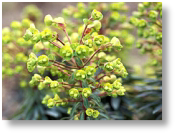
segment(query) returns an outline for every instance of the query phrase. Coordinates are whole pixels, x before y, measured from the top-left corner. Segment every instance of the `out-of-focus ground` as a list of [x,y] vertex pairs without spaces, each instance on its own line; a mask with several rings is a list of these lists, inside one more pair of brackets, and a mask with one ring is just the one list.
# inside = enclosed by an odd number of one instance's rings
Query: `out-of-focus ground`
[[[58,15],[61,12],[63,8],[68,6],[69,5],[75,5],[78,3],[76,2],[35,2],[37,3],[31,2],[3,2],[2,5],[2,27],[9,26],[10,26],[10,23],[15,20],[21,20],[21,16],[20,16],[24,7],[30,4],[34,4],[42,10],[44,16],[48,14],[52,14],[50,15],[54,16]],[[10,116],[15,113],[19,106],[18,92],[16,88],[13,87],[15,87],[18,80],[14,78],[10,78],[12,79],[7,79],[3,80],[2,91],[2,99],[3,103],[2,104],[2,108],[3,112],[2,113],[3,119],[7,119]],[[147,60],[147,56],[141,55],[139,53],[137,48],[136,50],[135,46],[133,49],[129,51],[129,55],[130,55],[127,63],[126,64],[131,66],[137,64],[143,65],[146,61]],[[138,9],[137,8],[138,3],[136,2],[128,2],[126,3],[130,8],[128,15],[131,15],[133,10],[134,11]]]

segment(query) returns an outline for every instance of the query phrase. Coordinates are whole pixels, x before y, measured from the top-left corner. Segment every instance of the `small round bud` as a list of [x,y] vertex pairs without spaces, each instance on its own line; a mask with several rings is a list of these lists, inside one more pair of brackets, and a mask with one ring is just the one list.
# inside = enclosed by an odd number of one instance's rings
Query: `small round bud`
[[100,112],[97,110],[93,110],[93,115],[92,113],[93,118],[97,118],[99,116]]
[[119,39],[115,37],[112,38],[110,43],[112,43],[112,46],[116,48],[117,50],[121,50],[123,47],[121,44]]
[[52,25],[53,21],[53,20],[52,16],[48,14],[48,15],[45,16],[44,21],[45,25],[48,26]]
[[84,45],[81,45],[77,47],[75,51],[78,57],[83,58],[87,57],[89,54],[89,47],[88,47]]
[[85,80],[87,76],[85,71],[83,70],[77,70],[75,74],[75,79],[78,80]]
[[91,77],[94,76],[95,72],[96,72],[96,68],[93,66],[86,66],[85,71],[87,75],[87,77]]
[[38,65],[43,66],[47,66],[49,61],[49,60],[48,56],[44,55],[42,55],[38,57]]
[[95,9],[92,11],[91,17],[95,20],[102,20],[103,16],[101,12],[100,12]]
[[154,10],[151,10],[149,13],[149,18],[152,20],[156,20],[158,16],[158,12]]
[[21,24],[19,21],[13,21],[10,26],[11,26],[12,29],[20,29],[22,25]]
[[79,96],[79,91],[77,89],[73,88],[69,90],[69,94],[72,98],[77,99]]
[[95,36],[93,41],[96,46],[100,46],[103,45],[105,37],[102,35],[99,35]]
[[82,97],[83,95],[86,99],[87,98],[92,94],[92,90],[89,88],[84,88],[82,91]]
[[90,108],[89,107],[86,111],[86,115],[88,116],[92,116],[94,111],[94,110]]
[[67,46],[63,46],[60,50],[60,54],[64,59],[65,60],[70,60],[73,56],[73,51],[71,47],[66,45]]
[[103,87],[105,91],[110,92],[112,92],[113,88],[113,85],[109,83],[105,83]]
[[29,28],[31,23],[31,21],[27,18],[25,19],[23,19],[22,22],[22,26],[26,28]]

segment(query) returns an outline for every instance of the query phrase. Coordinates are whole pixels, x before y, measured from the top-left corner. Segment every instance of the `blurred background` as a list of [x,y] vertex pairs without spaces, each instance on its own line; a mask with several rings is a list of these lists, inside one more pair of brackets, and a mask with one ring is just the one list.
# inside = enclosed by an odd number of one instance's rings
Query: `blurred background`
[[[42,21],[44,17],[44,16],[48,14],[50,14],[53,16],[57,16],[61,13],[63,8],[67,7],[70,5],[75,6],[79,3],[75,2],[56,2],[58,3],[52,2],[35,2],[37,3],[31,2],[33,3],[27,2],[3,2],[2,5],[2,27],[9,27],[12,21],[16,20],[21,22],[23,9],[27,6],[32,4],[37,6],[41,11],[43,14]],[[17,84],[19,81],[18,76],[14,77],[10,77],[3,79],[2,92],[2,100],[3,98],[2,108],[3,112],[2,113],[3,119],[7,119],[11,117],[15,112],[19,110],[21,106],[20,106],[23,99],[22,95],[23,91],[21,92],[18,88]],[[136,65],[138,65],[143,66],[146,62],[148,60],[148,56],[147,54],[143,55],[140,54],[138,49],[134,46],[136,45],[134,43],[133,46],[127,52],[129,56],[128,56],[126,60],[122,61],[124,63],[125,61],[125,65],[132,67]],[[134,2],[127,2],[126,4],[129,8],[128,13],[127,11],[127,16],[131,16],[133,11],[136,11],[138,8],[138,4],[140,3]],[[133,115],[133,118],[128,118],[131,119],[139,119],[137,116]],[[87,5],[89,3],[83,3]],[[134,34],[136,37],[135,33],[134,31]],[[106,3],[109,4],[111,3]]]

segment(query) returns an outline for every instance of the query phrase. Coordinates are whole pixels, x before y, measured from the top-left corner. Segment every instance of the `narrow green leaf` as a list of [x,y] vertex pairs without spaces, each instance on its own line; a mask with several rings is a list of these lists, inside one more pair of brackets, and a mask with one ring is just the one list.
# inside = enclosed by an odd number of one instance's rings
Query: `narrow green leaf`
[[96,83],[96,80],[94,78],[90,77],[89,80],[90,80],[94,83]]
[[78,102],[75,104],[74,105],[71,111],[70,116],[73,117],[76,110],[80,104],[80,102]]
[[74,72],[73,72],[69,80],[68,81],[69,84],[73,84],[74,82]]
[[92,101],[96,103],[96,105],[102,109],[103,109],[103,107],[99,101],[98,103],[98,101],[93,99]]
[[103,113],[101,113],[99,114],[109,120],[109,117]]
[[87,110],[88,107],[89,109],[89,103],[87,98],[83,98],[83,103]]
[[88,85],[87,81],[82,81],[82,84],[83,88],[87,88],[88,86]]
[[89,96],[98,102],[101,102],[101,98],[98,96],[94,94],[91,94],[91,96]]
[[79,65],[77,66],[83,66],[81,59],[78,57],[75,58],[77,64]]
[[81,112],[80,119],[80,120],[84,120],[84,112]]

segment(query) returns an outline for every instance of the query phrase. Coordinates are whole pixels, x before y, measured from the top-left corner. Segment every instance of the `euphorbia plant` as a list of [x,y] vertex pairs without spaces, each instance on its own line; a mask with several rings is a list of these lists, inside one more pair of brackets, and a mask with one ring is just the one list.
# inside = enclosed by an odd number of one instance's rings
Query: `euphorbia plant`
[[[103,17],[102,13],[94,9],[91,14],[90,19],[83,19],[84,23],[82,33],[76,37],[78,41],[73,43],[66,30],[67,25],[64,19],[61,17],[54,18],[50,15],[46,15],[44,19],[46,26],[52,26],[64,32],[67,40],[62,41],[58,35],[58,33],[52,30],[48,27],[41,32],[35,28],[35,25],[33,24],[27,29],[23,39],[30,40],[34,43],[38,44],[37,50],[41,50],[44,46],[46,53],[37,57],[33,52],[29,56],[27,63],[27,67],[29,72],[35,71],[36,66],[40,74],[37,73],[33,76],[31,81],[29,82],[31,86],[38,86],[38,89],[41,90],[45,88],[50,88],[54,95],[46,95],[43,99],[42,103],[47,105],[50,108],[61,106],[72,106],[70,113],[70,119],[81,120],[99,119],[103,116],[107,116],[103,114],[101,103],[101,97],[106,96],[113,96],[111,97],[123,96],[126,91],[122,85],[121,78],[116,78],[117,74],[119,76],[126,77],[128,74],[120,59],[120,58],[107,62],[104,58],[107,55],[102,51],[106,51],[109,49],[115,49],[119,52],[123,47],[120,42],[118,38],[114,37],[111,40],[107,37],[103,35],[99,35],[98,33],[101,27],[101,21]],[[42,76],[46,70],[49,70],[53,76],[58,76],[53,79],[48,76],[42,77]]]

